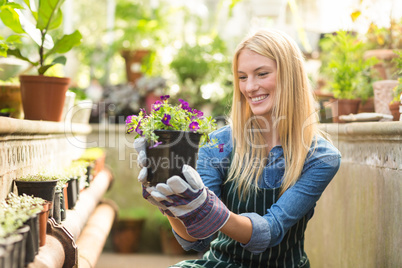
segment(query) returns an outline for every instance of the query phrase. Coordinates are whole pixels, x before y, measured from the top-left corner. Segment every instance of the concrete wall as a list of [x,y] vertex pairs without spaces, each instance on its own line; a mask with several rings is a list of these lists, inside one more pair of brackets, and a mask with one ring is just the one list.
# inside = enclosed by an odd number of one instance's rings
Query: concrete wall
[[391,267],[402,267],[402,122],[372,123],[335,124],[322,126],[332,135],[335,144],[342,154],[342,163],[339,171],[324,193],[317,205],[314,216],[308,225],[306,236],[306,251],[310,259],[312,267],[362,267],[366,268]]

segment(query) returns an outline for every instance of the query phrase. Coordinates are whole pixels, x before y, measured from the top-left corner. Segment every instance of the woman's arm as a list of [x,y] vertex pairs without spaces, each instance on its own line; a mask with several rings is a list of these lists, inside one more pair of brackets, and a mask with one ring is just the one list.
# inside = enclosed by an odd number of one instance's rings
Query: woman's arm
[[[252,233],[253,228],[252,225],[251,220],[247,217],[235,214],[231,211],[229,219],[226,223],[220,230],[222,232],[233,239],[243,244],[247,244],[250,240]],[[167,216],[174,231],[182,238],[190,242],[194,242],[198,240],[190,236],[187,232],[185,227],[181,221],[173,217]]]

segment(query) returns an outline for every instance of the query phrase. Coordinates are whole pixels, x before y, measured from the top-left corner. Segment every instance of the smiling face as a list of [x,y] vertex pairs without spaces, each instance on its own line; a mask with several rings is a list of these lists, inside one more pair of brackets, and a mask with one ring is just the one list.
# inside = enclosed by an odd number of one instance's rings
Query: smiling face
[[274,105],[274,96],[276,88],[277,67],[275,61],[267,57],[263,56],[248,49],[244,49],[239,53],[238,60],[238,70],[237,70],[239,81],[239,87],[241,92],[249,104],[254,115],[263,116],[267,118],[271,117],[272,109]]

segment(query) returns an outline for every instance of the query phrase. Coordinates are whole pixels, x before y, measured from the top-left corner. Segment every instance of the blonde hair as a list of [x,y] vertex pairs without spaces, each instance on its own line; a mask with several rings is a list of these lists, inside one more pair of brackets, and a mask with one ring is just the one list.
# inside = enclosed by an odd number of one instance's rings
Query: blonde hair
[[[254,116],[245,98],[239,88],[238,65],[238,56],[242,50],[247,49],[274,60],[277,65],[277,77],[272,114],[275,127],[284,153],[285,165],[285,170],[281,186],[281,195],[297,181],[301,174],[307,154],[312,144],[314,136],[320,133],[317,126],[318,116],[315,110],[315,101],[309,85],[307,74],[304,65],[304,58],[296,43],[288,36],[280,31],[268,30],[260,30],[240,43],[236,49],[233,59],[234,90],[231,117],[233,148],[232,160],[228,176],[229,180],[235,181],[239,187],[239,193],[244,192],[243,198],[252,190],[258,190],[258,181],[267,162],[262,159],[267,159],[266,142],[261,133],[257,120],[253,120]],[[249,124],[253,131],[247,131],[247,124]]]

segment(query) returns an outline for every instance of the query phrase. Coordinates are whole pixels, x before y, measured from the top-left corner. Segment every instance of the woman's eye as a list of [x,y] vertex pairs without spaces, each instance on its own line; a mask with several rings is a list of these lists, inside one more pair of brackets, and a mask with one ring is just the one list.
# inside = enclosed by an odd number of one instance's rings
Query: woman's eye
[[263,77],[269,74],[268,72],[262,72],[264,73],[259,73],[258,76]]
[[239,80],[244,80],[248,77],[245,76],[239,76]]

